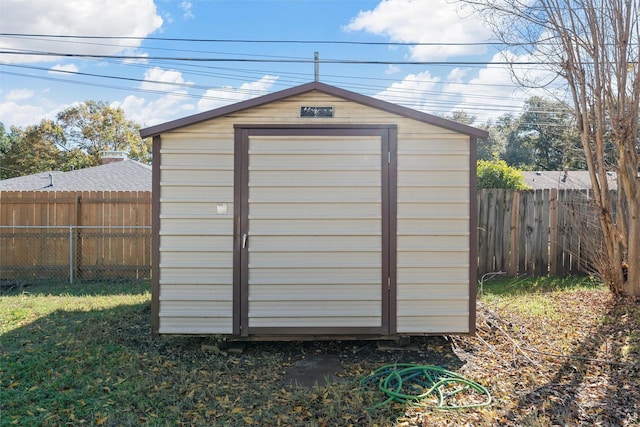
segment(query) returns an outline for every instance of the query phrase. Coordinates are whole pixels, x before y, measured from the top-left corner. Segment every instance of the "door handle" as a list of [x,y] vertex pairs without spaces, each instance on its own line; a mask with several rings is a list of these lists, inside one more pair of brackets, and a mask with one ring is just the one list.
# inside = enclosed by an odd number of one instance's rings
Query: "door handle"
[[242,239],[242,249],[246,248],[246,245],[248,237],[247,233],[244,233]]

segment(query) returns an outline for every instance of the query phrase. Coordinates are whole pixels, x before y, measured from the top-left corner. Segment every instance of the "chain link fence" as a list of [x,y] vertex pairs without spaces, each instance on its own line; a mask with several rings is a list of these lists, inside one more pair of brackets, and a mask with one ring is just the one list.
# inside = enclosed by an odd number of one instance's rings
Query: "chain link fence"
[[70,284],[76,281],[101,280],[138,280],[151,278],[151,226],[0,226],[0,283],[25,283],[43,280],[68,280]]

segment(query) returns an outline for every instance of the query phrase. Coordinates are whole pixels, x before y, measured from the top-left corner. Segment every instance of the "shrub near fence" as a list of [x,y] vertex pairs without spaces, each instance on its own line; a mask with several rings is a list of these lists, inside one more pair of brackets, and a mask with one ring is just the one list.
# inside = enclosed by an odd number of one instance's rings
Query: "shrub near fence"
[[[549,274],[558,276],[587,274],[593,272],[588,260],[590,256],[596,256],[599,239],[600,227],[589,192],[584,190],[562,190],[554,189],[521,191],[496,189],[478,190],[478,277],[490,272],[503,271],[509,276],[545,276]],[[612,200],[617,200],[614,194]]]
[[151,192],[0,192],[0,280],[67,278],[71,281],[93,279],[138,279],[150,277],[151,265]]

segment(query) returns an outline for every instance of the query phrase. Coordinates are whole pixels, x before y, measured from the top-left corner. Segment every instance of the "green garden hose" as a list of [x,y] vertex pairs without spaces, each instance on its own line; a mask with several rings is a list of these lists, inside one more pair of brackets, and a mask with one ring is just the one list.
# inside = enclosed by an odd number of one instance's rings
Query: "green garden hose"
[[380,407],[395,402],[423,407],[432,407],[440,409],[455,409],[476,408],[486,406],[491,403],[492,397],[485,387],[458,374],[436,366],[408,364],[395,364],[385,366],[378,369],[361,381],[361,386],[377,387],[387,398],[373,407]]

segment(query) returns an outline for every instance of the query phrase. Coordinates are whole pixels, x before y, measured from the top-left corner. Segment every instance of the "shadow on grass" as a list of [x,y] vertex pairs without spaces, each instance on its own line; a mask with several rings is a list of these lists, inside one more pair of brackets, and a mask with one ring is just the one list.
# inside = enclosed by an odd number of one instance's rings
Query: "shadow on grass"
[[[640,425],[640,389],[638,381],[640,374],[640,336],[637,332],[640,326],[640,307],[636,301],[625,299],[619,299],[612,302],[606,314],[598,325],[582,340],[569,357],[558,359],[559,367],[556,374],[551,380],[519,398],[517,407],[508,414],[507,418],[519,425],[607,425]],[[529,414],[523,420],[522,414]]]
[[[223,341],[210,337],[152,337],[150,333],[150,302],[140,303],[128,303],[105,309],[91,309],[91,302],[87,303],[88,310],[58,310],[3,334],[0,352],[0,419],[14,425],[139,425],[334,425],[390,425],[404,411],[400,407],[387,407],[373,412],[366,410],[372,404],[359,386],[359,380],[381,366],[396,363],[435,364],[456,371],[462,364],[447,341],[439,336],[414,339],[417,351],[381,351],[373,341],[267,342],[249,342],[242,354],[227,353]],[[343,370],[340,374],[344,381],[333,384],[320,384],[310,389],[285,387],[284,372],[297,361],[318,354],[337,355]],[[98,284],[78,285],[68,288],[42,290],[37,293],[47,296],[56,291],[61,295],[113,295],[122,293]],[[129,291],[135,295],[147,290],[135,287]],[[208,344],[209,351],[202,350],[203,344]]]

